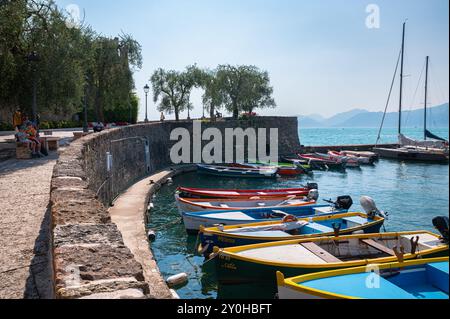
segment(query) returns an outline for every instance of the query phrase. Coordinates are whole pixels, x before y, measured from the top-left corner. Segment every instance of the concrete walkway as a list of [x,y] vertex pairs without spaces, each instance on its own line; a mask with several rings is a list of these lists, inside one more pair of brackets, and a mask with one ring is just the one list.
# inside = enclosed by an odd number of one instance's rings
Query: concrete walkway
[[47,299],[53,297],[50,239],[50,213],[48,209],[51,175],[58,156],[53,152],[48,158],[20,161],[14,159],[5,161],[0,163],[0,299],[20,299],[24,298],[37,299]]
[[131,187],[116,199],[113,206],[109,210],[112,220],[118,227],[123,237],[125,245],[131,250],[136,260],[142,265],[145,279],[150,287],[150,297],[157,299],[170,299],[175,298],[167,286],[160,272],[149,246],[149,243],[146,236],[146,227],[145,223],[147,211],[147,206],[150,199],[168,179],[184,172],[192,171],[195,167],[187,165],[164,170],[142,180]]

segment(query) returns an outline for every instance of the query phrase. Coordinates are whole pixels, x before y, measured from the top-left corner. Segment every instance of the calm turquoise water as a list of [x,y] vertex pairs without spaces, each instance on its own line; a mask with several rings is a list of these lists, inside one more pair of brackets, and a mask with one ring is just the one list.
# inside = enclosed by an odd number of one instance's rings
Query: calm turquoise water
[[[152,212],[150,227],[158,230],[157,239],[152,248],[164,278],[183,272],[189,273],[190,280],[187,286],[177,290],[181,298],[191,299],[257,297],[269,297],[258,293],[265,290],[261,287],[237,287],[217,288],[212,263],[202,268],[203,258],[195,255],[196,237],[186,234],[174,201],[174,192],[179,185],[195,187],[230,188],[244,188],[299,187],[311,180],[319,184],[321,198],[334,198],[340,195],[351,195],[355,202],[354,210],[360,210],[359,199],[362,195],[368,195],[374,198],[379,208],[390,213],[390,218],[386,224],[387,231],[422,230],[433,230],[431,223],[432,217],[449,214],[449,165],[432,165],[381,160],[376,166],[359,169],[348,169],[346,174],[334,172],[315,172],[314,177],[302,177],[294,179],[263,180],[225,179],[204,176],[193,173],[176,178],[173,185],[163,187],[154,200],[155,208]],[[373,130],[345,130],[340,132],[337,128],[330,136],[330,129],[306,129],[301,131],[304,145],[319,145],[365,143],[372,143],[370,135]]]
[[[379,129],[373,128],[302,128],[299,131],[301,144],[307,146],[335,145],[368,144],[375,144],[377,139]],[[382,132],[380,143],[398,143],[398,129],[391,129],[385,128]],[[423,128],[405,128],[402,133],[411,138],[422,140],[423,138]],[[432,128],[431,131],[437,135],[448,140],[449,136],[449,128]]]

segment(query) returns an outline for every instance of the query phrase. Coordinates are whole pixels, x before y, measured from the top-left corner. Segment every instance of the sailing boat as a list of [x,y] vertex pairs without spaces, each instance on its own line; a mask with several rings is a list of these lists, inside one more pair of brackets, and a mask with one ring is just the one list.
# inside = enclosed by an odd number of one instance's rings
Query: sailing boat
[[[383,158],[389,158],[393,159],[442,163],[448,163],[449,159],[448,144],[449,142],[433,134],[427,130],[427,121],[428,73],[429,57],[427,57],[426,63],[427,69],[426,73],[425,96],[425,116],[424,141],[416,141],[407,137],[402,134],[402,119],[403,97],[404,62],[405,37],[406,29],[406,23],[404,23],[403,28],[401,58],[400,87],[399,120],[398,130],[400,147],[396,149],[382,148],[375,147],[373,151]],[[426,140],[431,137],[434,141]]]
[[[424,140],[420,141],[409,138],[402,134],[400,134],[399,138],[399,142],[401,146],[408,147],[412,147],[442,150],[448,149],[448,141],[434,134],[427,129],[427,117],[428,95],[428,89],[429,67],[429,55],[426,58],[426,65],[425,88],[425,101],[424,106],[425,104],[424,117]],[[429,138],[430,140],[426,140]]]

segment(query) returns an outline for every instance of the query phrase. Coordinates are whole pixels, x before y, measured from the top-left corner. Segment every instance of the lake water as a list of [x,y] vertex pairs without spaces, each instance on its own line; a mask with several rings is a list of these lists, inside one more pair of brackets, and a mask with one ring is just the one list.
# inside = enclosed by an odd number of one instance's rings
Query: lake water
[[[373,128],[301,128],[299,131],[300,140],[302,145],[309,146],[335,145],[370,144],[376,144],[379,129]],[[398,143],[398,129],[392,128],[387,128],[382,131],[380,143]],[[424,138],[423,128],[405,128],[402,133],[408,137],[420,140]],[[439,136],[448,140],[449,136],[449,128],[432,128],[431,130],[434,134]]]
[[[369,166],[358,169],[348,169],[346,173],[330,172],[315,172],[314,176],[291,179],[265,180],[228,179],[200,175],[193,173],[177,177],[172,185],[163,187],[154,200],[155,207],[152,211],[150,228],[157,229],[157,241],[151,246],[164,278],[182,272],[189,273],[189,283],[177,291],[181,298],[191,299],[226,298],[249,297],[266,297],[257,293],[263,291],[263,287],[252,287],[251,294],[240,287],[219,288],[216,283],[214,271],[211,263],[202,268],[204,258],[196,255],[196,236],[190,236],[186,234],[174,201],[174,192],[178,186],[222,188],[269,188],[300,187],[308,182],[317,181],[322,199],[335,198],[340,195],[351,195],[355,202],[352,210],[360,210],[359,199],[362,195],[368,195],[374,198],[379,208],[390,213],[386,226],[386,231],[427,230],[433,231],[431,220],[436,216],[449,214],[449,166],[414,163],[403,163],[387,160],[382,160],[374,166]],[[363,129],[304,129],[300,132],[303,145],[319,145],[373,143],[372,136],[377,136],[377,130]],[[420,138],[420,130],[405,131],[409,136]],[[437,134],[448,137],[448,130],[433,131]],[[389,135],[384,136],[386,142],[395,142],[396,130],[392,131],[394,139],[389,141]]]

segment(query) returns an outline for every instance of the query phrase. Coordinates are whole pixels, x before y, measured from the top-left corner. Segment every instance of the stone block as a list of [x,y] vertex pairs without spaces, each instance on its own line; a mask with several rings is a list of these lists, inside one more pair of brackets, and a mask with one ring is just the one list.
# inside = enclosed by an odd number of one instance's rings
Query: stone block
[[92,200],[90,201],[64,201],[52,206],[53,225],[82,224],[105,224],[111,222],[111,218],[105,207],[101,203],[96,200]]
[[118,278],[114,280],[107,280],[92,282],[78,286],[64,287],[58,288],[56,292],[57,298],[62,299],[144,299],[149,290],[148,284],[144,282],[138,281],[134,278]]
[[124,245],[122,235],[115,224],[80,224],[78,225],[72,225],[56,226],[54,230],[53,240],[55,249],[56,248],[68,245],[99,245],[122,246]]
[[75,287],[91,284],[93,282],[98,281],[109,280],[113,281],[119,278],[133,278],[138,281],[145,282],[141,265],[135,260],[133,255],[127,247],[123,246],[97,245],[99,246],[88,247],[80,245],[68,245],[55,248],[54,253],[55,281],[57,291],[62,288]]

